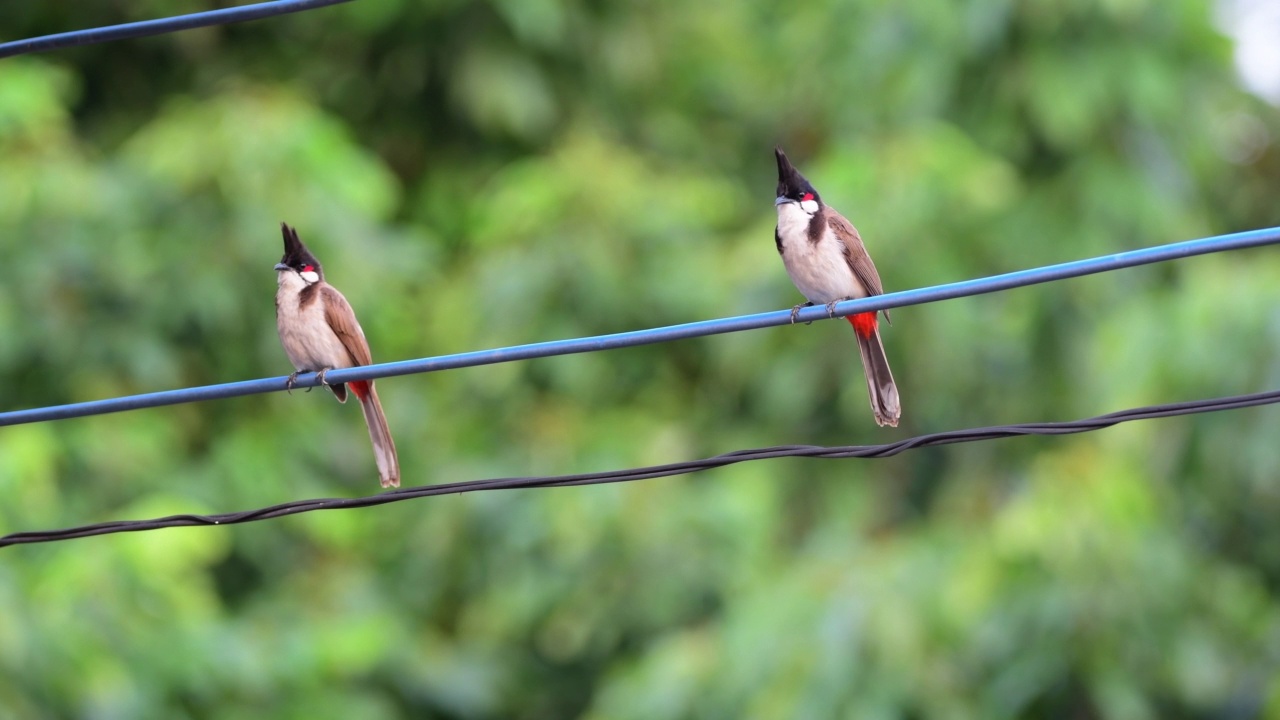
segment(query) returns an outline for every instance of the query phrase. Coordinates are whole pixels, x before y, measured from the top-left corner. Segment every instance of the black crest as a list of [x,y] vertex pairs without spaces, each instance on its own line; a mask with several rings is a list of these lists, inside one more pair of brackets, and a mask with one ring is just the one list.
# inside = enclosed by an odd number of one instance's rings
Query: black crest
[[281,226],[284,244],[284,254],[280,262],[300,272],[309,264],[318,275],[323,276],[322,268],[320,263],[301,241],[296,230],[282,221]]
[[808,181],[791,163],[781,148],[775,146],[775,153],[778,170],[778,177],[777,196],[790,198],[799,201],[807,193],[812,193],[815,200],[820,200],[818,193]]

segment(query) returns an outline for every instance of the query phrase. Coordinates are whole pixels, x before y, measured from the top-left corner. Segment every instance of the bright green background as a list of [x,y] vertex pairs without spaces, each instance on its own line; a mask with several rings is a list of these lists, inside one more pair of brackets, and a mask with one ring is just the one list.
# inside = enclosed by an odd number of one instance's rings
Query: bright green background
[[[860,227],[888,289],[905,289],[1276,223],[1280,125],[1273,110],[1241,90],[1208,0],[818,0],[791,2],[364,0],[278,19],[0,61],[0,410],[287,374],[272,319],[280,220],[295,224],[357,310],[378,361],[395,360],[787,308],[798,301],[773,248],[773,145],[780,142],[826,198]],[[5,717],[278,718],[1280,718],[1280,409],[1259,409],[1133,425],[1078,437],[1021,439],[918,451],[886,461],[771,460],[684,477],[611,486],[454,496],[228,528],[168,530],[0,550],[0,707]],[[764,445],[872,443],[967,426],[1082,417],[1138,405],[1276,388],[1280,375],[1280,254],[1258,249],[896,311],[884,337],[905,404],[902,428],[874,427],[849,327],[835,321],[379,382],[408,484],[623,468]],[[169,514],[234,511],[301,498],[375,493],[376,474],[358,410],[319,393],[274,394],[0,430],[0,533]],[[66,0],[0,3],[4,39],[204,9],[207,2]]]

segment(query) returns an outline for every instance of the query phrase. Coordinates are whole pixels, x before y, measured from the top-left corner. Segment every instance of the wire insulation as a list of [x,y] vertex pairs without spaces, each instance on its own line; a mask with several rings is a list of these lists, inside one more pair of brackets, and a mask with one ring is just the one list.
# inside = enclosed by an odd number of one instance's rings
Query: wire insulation
[[[143,520],[113,521],[58,530],[17,532],[0,537],[0,547],[166,528],[238,524],[320,510],[354,509],[431,496],[495,490],[576,486],[629,481],[686,474],[749,461],[789,457],[828,458],[886,458],[917,448],[1030,435],[1055,435],[1088,432],[1126,422],[1258,406],[1280,402],[1280,390],[1256,394],[1132,409],[1077,421],[1016,424],[933,433],[879,445],[830,447],[816,446],[785,446],[737,451],[699,460],[621,470],[561,476],[503,478],[404,488],[367,497],[300,500],[248,511],[208,515],[179,515]],[[330,371],[328,381],[339,383],[627,347],[826,319],[827,309],[810,306],[793,319],[791,311],[771,312],[584,338],[546,342]],[[839,303],[833,310],[836,317],[983,294],[1135,266],[1280,242],[1280,227],[1212,237]],[[255,4],[0,43],[0,58],[272,17],[351,1],[347,0],[275,0]],[[287,379],[283,376],[0,413],[0,427],[285,390]],[[315,374],[300,376],[295,387],[313,387],[318,384]]]
[[43,52],[116,40],[142,37],[202,27],[255,20],[347,2],[352,0],[273,0],[256,4],[195,13],[165,18],[68,32],[8,42],[0,44],[0,58],[38,52]]
[[[1271,228],[1187,241],[965,281],[841,302],[834,307],[836,317],[877,310],[902,307],[994,292],[1158,262],[1218,252],[1280,243],[1280,228]],[[628,347],[790,324],[792,312],[785,310],[591,337],[537,343],[328,371],[327,381],[341,383]],[[41,408],[0,412],[0,426],[48,421],[286,390],[287,376],[173,390]],[[805,307],[799,312],[797,323],[828,319],[825,307]],[[314,372],[298,376],[295,389],[318,385]]]
[[630,469],[571,475],[503,478],[403,488],[371,496],[300,500],[252,510],[211,515],[184,514],[144,520],[112,521],[57,530],[17,532],[0,537],[0,547],[51,542],[101,535],[172,528],[239,524],[315,511],[363,508],[426,497],[484,491],[579,486],[632,481],[685,474],[751,461],[789,457],[838,459],[849,458],[889,458],[909,450],[933,446],[1033,435],[1051,436],[1089,432],[1132,421],[1165,418],[1280,403],[1280,390],[1245,395],[1135,408],[1083,420],[993,426],[927,434],[880,445],[831,447],[800,445],[741,450],[704,459]]

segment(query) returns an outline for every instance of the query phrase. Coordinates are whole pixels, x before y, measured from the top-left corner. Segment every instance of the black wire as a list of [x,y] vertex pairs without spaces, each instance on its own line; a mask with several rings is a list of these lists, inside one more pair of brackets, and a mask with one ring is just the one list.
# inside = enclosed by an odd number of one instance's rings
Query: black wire
[[404,488],[366,497],[300,500],[252,510],[212,515],[183,514],[151,519],[114,521],[56,530],[18,532],[0,537],[0,546],[51,542],[91,536],[179,527],[230,525],[264,520],[313,511],[363,508],[418,498],[492,490],[568,487],[631,481],[691,473],[743,462],[789,457],[834,459],[853,458],[888,458],[916,448],[1034,435],[1062,435],[1094,431],[1127,422],[1246,408],[1280,402],[1280,390],[1253,394],[1135,408],[1086,419],[1058,422],[1028,423],[956,430],[918,436],[880,445],[831,447],[800,445],[739,450],[704,459],[629,469],[570,475],[503,478]]
[[66,32],[33,38],[0,43],[0,59],[28,53],[49,51],[103,42],[156,35],[203,27],[249,21],[308,10],[349,1],[345,0],[273,0],[268,2],[220,9],[164,18]]

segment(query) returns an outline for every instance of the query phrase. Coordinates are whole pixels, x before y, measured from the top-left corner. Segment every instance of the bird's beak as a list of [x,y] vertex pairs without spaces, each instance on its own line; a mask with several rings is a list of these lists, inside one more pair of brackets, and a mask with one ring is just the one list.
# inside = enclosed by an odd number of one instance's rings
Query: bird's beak
[[795,201],[785,196],[778,196],[775,201],[775,206],[790,203]]
[[277,263],[274,267],[275,270],[278,271],[290,270],[291,268],[287,265],[283,263]]

